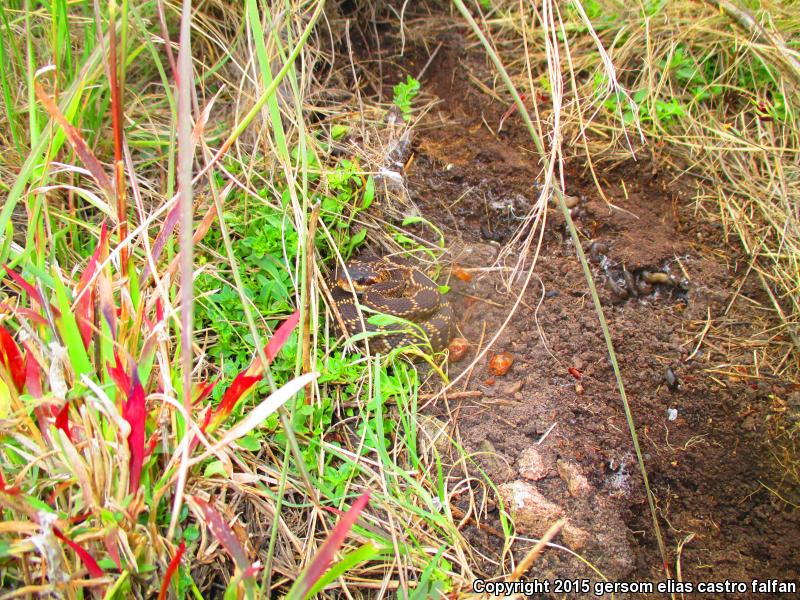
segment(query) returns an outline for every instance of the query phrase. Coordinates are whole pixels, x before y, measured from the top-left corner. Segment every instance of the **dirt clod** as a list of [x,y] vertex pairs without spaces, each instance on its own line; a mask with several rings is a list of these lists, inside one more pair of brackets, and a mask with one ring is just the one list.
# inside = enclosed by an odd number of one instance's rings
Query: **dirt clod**
[[524,478],[533,481],[538,481],[548,476],[552,471],[552,467],[548,467],[538,448],[531,446],[522,451],[518,460],[518,467],[520,475]]
[[559,518],[565,514],[563,508],[551,502],[544,497],[533,484],[520,480],[500,485],[499,490],[500,496],[510,511],[519,533],[532,536],[540,536]]
[[558,460],[556,464],[559,476],[566,482],[569,494],[573,497],[582,497],[587,495],[593,490],[586,477],[581,472],[579,467],[573,463],[563,460]]

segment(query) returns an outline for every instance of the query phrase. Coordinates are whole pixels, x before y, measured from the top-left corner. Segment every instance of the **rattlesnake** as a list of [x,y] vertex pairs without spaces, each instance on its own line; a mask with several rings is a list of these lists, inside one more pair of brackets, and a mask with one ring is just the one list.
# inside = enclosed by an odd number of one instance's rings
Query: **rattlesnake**
[[[439,351],[447,347],[453,332],[454,314],[448,302],[443,299],[437,285],[421,271],[411,266],[386,259],[354,260],[347,263],[346,272],[340,268],[335,272],[332,295],[347,330],[347,334],[352,336],[365,331],[382,334],[369,337],[369,347],[374,352],[386,353],[394,348],[416,344],[423,344],[425,340],[418,329],[400,321],[376,324],[374,312],[382,313],[406,320],[418,326],[427,337],[434,352]],[[358,305],[366,309],[360,312]]]

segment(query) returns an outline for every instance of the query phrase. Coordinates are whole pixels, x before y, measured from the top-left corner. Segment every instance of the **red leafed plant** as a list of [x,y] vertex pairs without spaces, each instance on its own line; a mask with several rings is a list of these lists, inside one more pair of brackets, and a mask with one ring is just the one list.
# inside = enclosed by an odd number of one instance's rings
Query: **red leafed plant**
[[335,554],[341,546],[361,513],[368,504],[370,494],[367,490],[356,500],[348,511],[343,515],[308,566],[301,574],[287,596],[287,600],[302,600],[307,597],[313,585],[325,572],[333,559]]
[[[129,560],[165,546],[150,535],[166,536],[168,522],[153,521],[156,526],[142,529],[139,523],[147,515],[155,515],[174,489],[182,439],[187,434],[196,440],[173,412],[173,404],[163,402],[165,381],[180,380],[171,345],[162,338],[170,313],[154,290],[120,293],[120,279],[114,280],[107,228],[99,227],[98,244],[84,270],[69,281],[63,271],[52,269],[52,285],[34,281],[22,271],[5,267],[5,283],[19,294],[0,308],[6,316],[0,328],[0,377],[8,394],[7,402],[0,397],[0,406],[30,432],[29,443],[37,446],[38,465],[44,469],[26,470],[25,485],[9,485],[25,465],[3,463],[4,474],[0,475],[0,508],[20,532],[41,521],[30,501],[52,512],[54,542],[74,551],[75,563],[66,562],[66,577],[79,576],[81,566],[92,578],[107,577],[110,569],[135,570],[140,567]],[[263,377],[264,369],[257,360],[233,379],[216,409],[208,401],[217,380],[196,385],[192,418],[199,418],[202,433],[210,435],[227,423],[235,407]],[[283,322],[264,349],[271,363],[299,322],[296,312]],[[239,561],[242,557],[210,508],[202,512]],[[186,547],[183,543],[166,567],[165,582],[174,576]],[[242,584],[249,587],[256,569],[250,563],[242,567]],[[168,588],[166,582],[160,593],[164,597]]]

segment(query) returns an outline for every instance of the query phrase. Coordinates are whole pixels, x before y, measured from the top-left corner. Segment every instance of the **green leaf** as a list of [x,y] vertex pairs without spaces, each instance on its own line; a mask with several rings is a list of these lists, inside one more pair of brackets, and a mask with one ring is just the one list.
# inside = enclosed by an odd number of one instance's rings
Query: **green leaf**
[[192,542],[196,540],[200,537],[200,532],[197,526],[193,525],[189,525],[184,531],[184,539],[188,542]]
[[236,443],[241,447],[252,452],[256,452],[262,448],[262,442],[255,434],[249,434],[239,439]]
[[313,585],[306,596],[306,598],[312,598],[321,591],[330,583],[341,576],[349,570],[360,564],[378,557],[378,555],[389,555],[391,554],[381,550],[371,541],[369,541],[361,547],[343,556],[326,571]]
[[345,125],[341,124],[335,124],[331,129],[331,136],[334,140],[338,140],[344,137],[349,131],[349,127]]
[[60,273],[56,272],[53,279],[57,303],[61,312],[61,317],[58,323],[58,327],[69,354],[71,364],[76,376],[76,381],[80,381],[81,376],[90,373],[92,369],[91,363],[85,349],[66,288],[60,278]]
[[386,326],[405,322],[400,318],[392,315],[384,314],[373,314],[368,317],[367,320],[368,323],[379,327],[386,327]]
[[348,258],[351,255],[353,250],[364,241],[367,232],[366,228],[363,228],[350,238],[348,242],[345,254]]
[[370,174],[367,178],[362,205],[362,209],[368,209],[372,203],[374,199],[375,195],[375,186],[373,177]]
[[394,103],[402,112],[404,119],[410,120],[411,106],[412,101],[417,94],[420,88],[420,83],[409,74],[405,82],[401,82],[395,85],[393,89],[394,97]]
[[9,388],[3,379],[0,379],[0,419],[7,419],[11,412],[11,396]]
[[225,471],[223,463],[219,459],[211,462],[205,467],[204,472],[204,477],[209,478],[215,475],[219,475],[223,477],[227,477],[227,472]]

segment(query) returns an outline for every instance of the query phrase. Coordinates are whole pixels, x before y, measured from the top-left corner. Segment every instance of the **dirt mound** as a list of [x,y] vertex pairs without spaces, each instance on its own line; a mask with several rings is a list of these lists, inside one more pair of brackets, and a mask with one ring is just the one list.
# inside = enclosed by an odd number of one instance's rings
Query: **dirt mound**
[[[584,237],[614,340],[674,570],[675,551],[682,543],[681,566],[684,581],[775,579],[786,581],[800,577],[795,548],[800,530],[798,512],[767,489],[782,486],[764,436],[773,392],[785,396],[792,390],[790,381],[757,385],[715,374],[713,367],[725,361],[724,350],[706,339],[695,352],[708,316],[721,315],[732,295],[731,249],[720,246],[716,232],[696,220],[690,206],[696,183],[647,161],[630,162],[598,174],[607,199],[600,198],[582,163],[569,165],[567,192],[575,196],[573,215]],[[469,376],[465,395],[449,404],[469,452],[504,490],[511,514],[527,509],[554,518],[565,516],[570,527],[556,540],[580,553],[609,579],[661,580],[665,579],[624,412],[583,274],[560,214],[551,207],[537,269],[518,310],[494,348],[512,353],[515,363],[507,376],[492,377],[484,360]],[[500,133],[490,131],[506,110],[474,90],[463,65],[478,68],[451,39],[446,39],[429,69],[425,90],[443,99],[420,128],[408,177],[412,196],[425,215],[447,231],[452,264],[473,275],[471,281],[450,280],[462,332],[476,351],[501,326],[515,298],[505,293],[500,270],[492,267],[498,254],[536,198],[537,187],[529,140],[515,117],[508,119]],[[536,577],[599,577],[568,552],[548,551],[534,568]],[[500,545],[496,528],[474,527],[470,535],[486,557],[483,566],[487,575],[497,575]],[[517,533],[523,538],[540,536],[531,518]],[[513,494],[532,485],[531,506]],[[428,58],[407,61],[410,74]],[[451,366],[455,377],[467,361]],[[522,557],[527,547],[518,543],[514,550]]]

